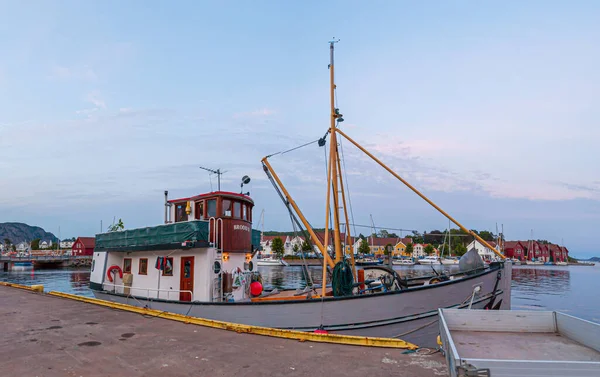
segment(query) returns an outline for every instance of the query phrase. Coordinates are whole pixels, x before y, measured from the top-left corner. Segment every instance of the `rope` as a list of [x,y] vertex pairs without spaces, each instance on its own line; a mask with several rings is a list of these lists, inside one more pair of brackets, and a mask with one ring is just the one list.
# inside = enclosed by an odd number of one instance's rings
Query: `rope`
[[415,329],[399,334],[392,337],[393,338],[399,338],[410,334],[423,329],[439,321],[439,319],[437,319],[435,320],[430,322]]
[[347,169],[346,169],[344,152],[343,149],[343,144],[342,142],[343,138],[340,138],[340,149],[342,157],[342,165],[343,165],[346,189],[348,199],[348,203],[350,211],[352,221],[353,231],[355,238],[357,235],[355,221],[353,213],[353,209],[351,199],[350,191],[348,181]]
[[276,155],[280,155],[291,152],[298,149],[305,147],[311,144],[319,142],[320,139],[316,139],[318,140],[311,141],[296,147],[286,150],[274,153],[267,156],[265,157],[268,158],[269,158]]

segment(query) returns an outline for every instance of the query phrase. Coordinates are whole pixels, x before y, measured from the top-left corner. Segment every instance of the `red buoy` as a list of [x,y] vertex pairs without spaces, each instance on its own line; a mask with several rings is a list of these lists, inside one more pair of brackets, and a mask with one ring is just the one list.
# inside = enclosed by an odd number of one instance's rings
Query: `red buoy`
[[262,293],[263,289],[262,285],[260,282],[256,281],[250,284],[250,292],[252,296],[258,296]]
[[320,334],[328,334],[328,331],[323,329],[317,329],[313,332],[315,333]]

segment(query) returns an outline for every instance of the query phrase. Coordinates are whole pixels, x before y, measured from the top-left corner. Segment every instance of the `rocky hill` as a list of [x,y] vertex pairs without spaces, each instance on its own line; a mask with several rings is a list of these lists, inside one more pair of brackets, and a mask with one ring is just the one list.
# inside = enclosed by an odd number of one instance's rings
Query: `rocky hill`
[[38,238],[43,241],[50,241],[55,242],[59,239],[52,233],[47,232],[43,229],[36,226],[32,226],[22,223],[14,223],[10,222],[8,223],[0,223],[0,243],[3,243],[6,238],[10,240],[12,244],[17,244],[21,242],[29,242]]

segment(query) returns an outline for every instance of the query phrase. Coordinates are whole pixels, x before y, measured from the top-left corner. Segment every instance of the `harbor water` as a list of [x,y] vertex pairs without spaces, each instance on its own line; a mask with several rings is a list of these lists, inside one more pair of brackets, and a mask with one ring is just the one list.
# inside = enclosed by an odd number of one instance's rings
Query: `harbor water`
[[[512,297],[512,310],[555,310],[600,323],[600,302],[597,289],[600,278],[600,263],[592,267],[586,266],[513,266]],[[76,269],[36,270],[30,267],[22,267],[9,272],[0,272],[0,281],[12,282],[26,285],[43,284],[46,291],[52,290],[92,297],[89,287],[89,269]],[[311,279],[314,284],[321,284],[321,269],[317,266],[308,267],[309,277],[300,266],[265,266],[258,269],[262,273],[265,289],[303,288]],[[413,277],[433,274],[432,266],[393,266],[401,276]],[[451,271],[456,267],[443,266],[443,271]],[[438,271],[442,266],[435,266]]]

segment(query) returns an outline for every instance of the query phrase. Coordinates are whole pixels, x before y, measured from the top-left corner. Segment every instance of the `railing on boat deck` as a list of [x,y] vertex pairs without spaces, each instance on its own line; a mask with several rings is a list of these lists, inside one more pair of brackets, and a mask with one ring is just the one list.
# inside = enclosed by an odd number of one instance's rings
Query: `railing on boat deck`
[[[181,290],[165,289],[143,288],[123,285],[119,285],[108,283],[103,283],[103,288],[105,286],[109,286],[115,289],[118,288],[123,288],[123,292],[119,292],[124,294],[124,290],[127,288],[130,290],[128,296],[134,297],[134,295],[132,292],[134,290],[142,291],[146,291],[146,295],[145,298],[150,299],[161,299],[160,294],[162,292],[167,292],[167,301],[169,298],[169,293],[177,293],[178,295],[181,293],[189,293],[191,298],[193,299],[193,291],[189,290]],[[150,297],[150,292],[157,292],[157,297]],[[145,297],[143,296],[137,295],[136,297]]]
[[[209,232],[212,231],[213,235],[213,244],[217,251],[222,251],[223,243],[223,219],[221,218],[209,217]],[[213,225],[211,229],[211,224]],[[218,227],[220,223],[220,228]],[[218,238],[220,234],[220,239]]]

